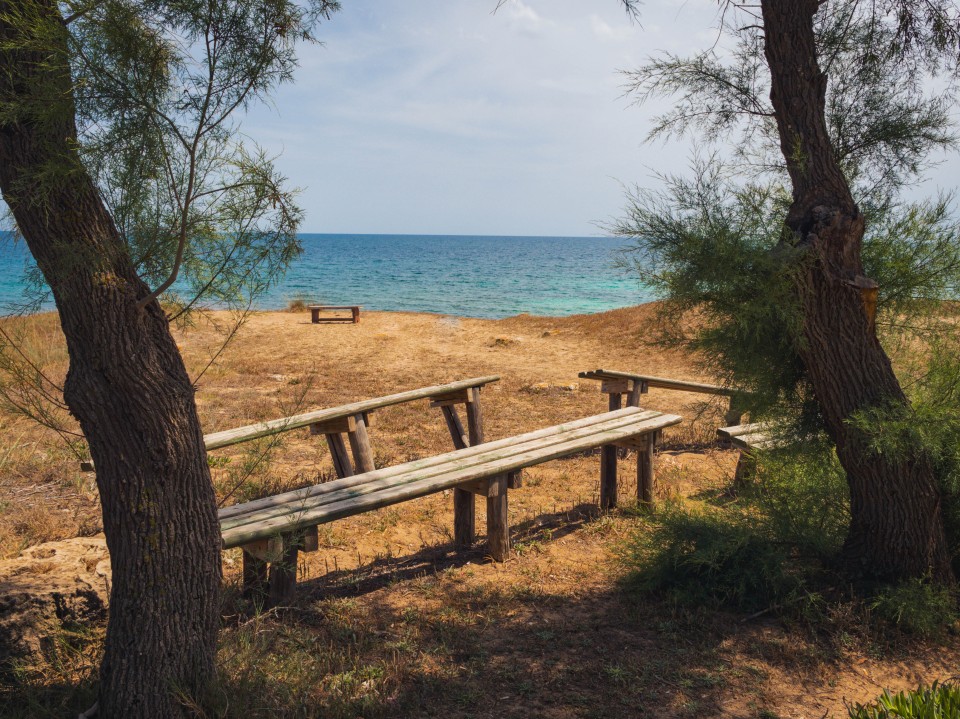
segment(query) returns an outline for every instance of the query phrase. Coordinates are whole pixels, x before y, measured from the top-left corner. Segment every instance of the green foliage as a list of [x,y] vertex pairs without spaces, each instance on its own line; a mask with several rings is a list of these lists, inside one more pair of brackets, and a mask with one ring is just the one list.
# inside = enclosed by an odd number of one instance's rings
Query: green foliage
[[957,597],[954,591],[949,588],[935,585],[920,579],[914,579],[895,586],[882,589],[873,600],[872,607],[881,618],[908,632],[926,637],[938,637],[960,617],[958,613]]
[[681,602],[695,605],[710,604],[750,610],[767,607],[798,588],[799,580],[787,571],[788,549],[772,541],[746,518],[726,514],[714,509],[689,509],[671,505],[654,517],[652,531],[642,530],[635,534],[627,555],[629,562],[637,568],[629,577],[627,586],[632,591],[665,591]]
[[756,471],[739,491],[735,503],[721,495],[722,504],[671,504],[650,519],[651,526],[638,528],[627,544],[623,557],[630,570],[628,586],[631,591],[664,591],[683,603],[708,604],[750,610],[789,606],[801,613],[813,595],[807,588],[813,575],[841,549],[849,519],[846,478],[831,448],[827,444],[807,443],[802,450],[767,452],[759,457]]
[[892,695],[886,689],[876,702],[865,705],[859,703],[849,708],[849,719],[951,719],[960,715],[960,686],[947,682],[940,684],[935,682],[927,688],[922,686],[917,689]]

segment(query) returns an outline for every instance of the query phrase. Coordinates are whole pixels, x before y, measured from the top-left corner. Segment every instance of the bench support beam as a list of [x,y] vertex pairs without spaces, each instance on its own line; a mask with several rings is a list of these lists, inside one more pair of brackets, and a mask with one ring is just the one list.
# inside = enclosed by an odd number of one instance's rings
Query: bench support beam
[[343,437],[341,433],[331,433],[326,435],[326,439],[330,450],[335,472],[339,478],[343,478],[353,476],[353,470]]
[[[483,443],[483,424],[479,387],[474,387],[431,401],[431,407],[440,407],[455,449],[461,449]],[[488,486],[464,488],[459,487],[453,489],[454,511],[454,543],[457,548],[466,548],[472,546],[476,538],[476,522],[475,493],[488,495]],[[466,432],[456,408],[459,403],[465,405],[467,420]]]
[[355,472],[359,474],[375,470],[374,458],[367,431],[367,419],[364,413],[360,413],[351,418],[353,427],[352,431],[348,431],[348,435],[354,460]]
[[[617,507],[617,455],[618,449],[616,445],[604,445],[601,450],[601,463],[599,505],[601,510],[609,510]],[[621,393],[612,391],[609,395],[609,410],[614,411],[620,409],[621,403]]]
[[645,446],[637,450],[637,499],[640,506],[651,511],[654,507],[655,476],[654,471],[654,457],[656,433],[648,433],[639,439]]
[[490,478],[487,500],[487,530],[489,555],[497,562],[505,561],[510,554],[510,544],[508,510],[508,474],[503,474]]

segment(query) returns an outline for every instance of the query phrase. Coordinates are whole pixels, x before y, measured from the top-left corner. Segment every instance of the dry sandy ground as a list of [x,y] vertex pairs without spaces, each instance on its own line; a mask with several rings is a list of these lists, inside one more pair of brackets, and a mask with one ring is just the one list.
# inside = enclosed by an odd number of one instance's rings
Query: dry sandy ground
[[[228,621],[222,656],[224,677],[235,687],[290,685],[284,700],[266,691],[262,716],[630,717],[635,716],[816,717],[845,715],[844,700],[870,700],[884,688],[900,689],[955,675],[960,652],[955,644],[884,648],[852,638],[839,646],[765,616],[752,618],[629,600],[619,587],[618,548],[639,523],[629,512],[597,517],[598,456],[556,461],[525,472],[524,487],[509,496],[515,554],[503,565],[486,561],[482,545],[460,557],[451,552],[452,500],[447,492],[321,527],[321,551],[303,556],[297,606],[284,616]],[[205,432],[482,374],[502,376],[482,394],[487,439],[495,439],[606,410],[597,383],[576,378],[578,371],[602,367],[684,379],[707,380],[687,358],[648,346],[654,308],[643,306],[594,315],[557,318],[522,316],[495,321],[420,314],[365,312],[358,325],[311,325],[306,312],[256,313],[219,360],[199,379],[197,399]],[[0,456],[0,556],[11,556],[33,543],[100,531],[95,486],[62,445],[19,418],[2,416],[0,427],[10,441]],[[643,406],[684,414],[688,422],[668,432],[658,460],[659,496],[687,495],[729,482],[737,456],[710,443],[723,406],[703,409],[701,396],[652,389]],[[212,464],[219,494],[228,503],[329,476],[333,467],[324,441],[301,430],[290,433],[259,462],[262,445],[216,452]],[[370,434],[378,467],[452,449],[441,413],[422,402],[377,411]],[[209,323],[202,322],[177,337],[192,375],[198,376],[221,340]],[[54,378],[66,367],[51,317],[32,331]],[[633,496],[636,485],[632,461],[621,462],[621,495]],[[336,645],[337,660],[319,659],[304,643]],[[228,582],[236,583],[239,557],[236,550],[224,554]],[[298,658],[294,669],[280,660],[283,653]],[[289,709],[313,703],[317,714]],[[484,527],[483,505],[478,503],[478,531]]]

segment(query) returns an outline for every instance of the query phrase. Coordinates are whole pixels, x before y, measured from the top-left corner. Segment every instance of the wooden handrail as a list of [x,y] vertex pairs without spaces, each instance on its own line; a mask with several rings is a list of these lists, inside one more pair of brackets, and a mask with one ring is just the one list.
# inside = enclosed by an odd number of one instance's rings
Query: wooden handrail
[[579,373],[580,378],[596,380],[607,380],[624,379],[645,383],[648,387],[729,396],[741,395],[749,393],[739,389],[697,382],[644,375],[608,370],[599,369]]
[[317,410],[293,416],[263,422],[204,435],[206,450],[212,450],[318,423],[343,418],[410,401],[433,398],[499,381],[500,376],[487,376],[458,381],[449,384],[426,387],[331,408]]

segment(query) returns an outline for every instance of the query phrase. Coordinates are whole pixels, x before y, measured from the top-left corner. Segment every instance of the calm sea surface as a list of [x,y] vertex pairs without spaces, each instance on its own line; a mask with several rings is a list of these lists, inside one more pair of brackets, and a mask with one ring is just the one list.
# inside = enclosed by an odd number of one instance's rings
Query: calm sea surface
[[[361,304],[372,310],[421,311],[474,317],[499,318],[524,312],[537,315],[561,315],[596,312],[650,301],[653,296],[634,279],[613,268],[615,251],[625,243],[622,239],[591,237],[420,236],[410,235],[336,235],[302,234],[303,254],[288,271],[286,277],[257,303],[261,309],[277,309],[298,298],[329,304]],[[30,258],[24,247],[0,238],[0,315],[23,301],[23,268]]]

